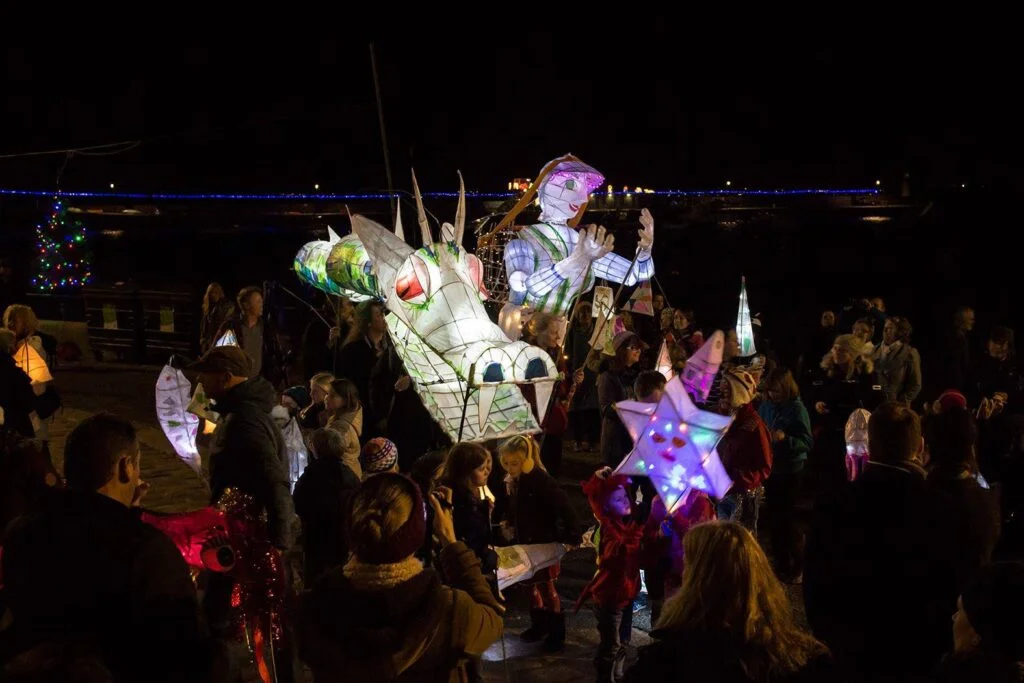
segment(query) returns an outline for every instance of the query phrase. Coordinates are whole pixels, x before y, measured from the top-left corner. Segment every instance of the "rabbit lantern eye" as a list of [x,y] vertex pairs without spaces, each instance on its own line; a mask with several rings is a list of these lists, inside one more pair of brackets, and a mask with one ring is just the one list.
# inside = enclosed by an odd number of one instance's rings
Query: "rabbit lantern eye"
[[407,303],[420,304],[425,303],[429,297],[430,287],[430,275],[425,263],[417,256],[413,255],[408,259],[399,272],[395,283],[396,292],[401,299]]

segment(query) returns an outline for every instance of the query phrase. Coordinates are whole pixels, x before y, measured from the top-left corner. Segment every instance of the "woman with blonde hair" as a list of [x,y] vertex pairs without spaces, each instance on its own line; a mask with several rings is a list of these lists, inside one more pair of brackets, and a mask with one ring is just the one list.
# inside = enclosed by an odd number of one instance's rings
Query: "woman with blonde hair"
[[808,406],[812,408],[811,419],[815,437],[815,442],[810,461],[820,488],[839,487],[847,483],[845,429],[846,422],[853,411],[862,408],[872,412],[884,399],[871,357],[864,353],[865,343],[862,338],[852,334],[837,336],[830,351],[823,359],[812,384],[811,401]]
[[61,407],[60,397],[52,386],[53,378],[50,372],[48,360],[40,338],[36,333],[39,326],[39,322],[33,310],[27,305],[14,304],[7,307],[3,315],[3,326],[15,336],[11,353],[17,366],[30,378],[33,391],[36,397],[35,411],[32,415],[32,424],[36,437],[44,441],[48,441],[49,431],[49,418]]
[[202,318],[200,322],[200,350],[204,355],[214,343],[216,334],[226,320],[234,315],[235,309],[234,303],[226,296],[223,288],[220,283],[212,282],[208,286],[205,292],[202,303]]
[[480,570],[480,561],[470,548],[455,538],[448,492],[440,489],[426,498],[434,514],[433,531],[441,545],[440,560],[447,586],[433,570],[425,569],[414,554],[423,546],[427,531],[426,505],[416,484],[402,475],[385,473],[366,480],[353,496],[347,537],[351,555],[347,563],[327,572],[301,602],[299,618],[301,657],[312,668],[314,681],[386,681],[401,680],[466,681],[465,664],[468,658],[481,655],[503,632],[502,608]]
[[748,530],[735,522],[712,522],[692,527],[684,538],[685,563],[682,588],[667,601],[654,631],[655,643],[641,650],[639,662],[627,672],[625,680],[647,683],[670,671],[685,671],[688,680],[704,680],[722,683],[813,681],[835,680],[835,672],[827,647],[795,625],[790,604],[762,549]]
[[305,429],[315,429],[325,426],[328,415],[325,411],[325,402],[331,391],[331,386],[335,378],[330,372],[319,372],[311,377],[309,382],[310,404],[300,412],[300,426]]

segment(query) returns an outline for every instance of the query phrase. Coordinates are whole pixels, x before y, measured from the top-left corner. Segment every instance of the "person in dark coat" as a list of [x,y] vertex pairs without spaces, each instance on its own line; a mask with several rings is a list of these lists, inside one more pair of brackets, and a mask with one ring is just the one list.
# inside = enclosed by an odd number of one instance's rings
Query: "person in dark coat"
[[950,655],[943,659],[934,680],[940,683],[1020,683],[1024,676],[1019,662],[1024,661],[1024,630],[1020,616],[1024,608],[1024,562],[997,562],[984,567],[964,589],[958,601],[952,628],[954,647]]
[[[584,373],[583,380],[576,388],[569,406],[568,414],[572,435],[574,440],[573,449],[579,451],[588,451],[599,443],[601,423],[599,412],[596,383],[598,374],[587,362],[593,352],[589,342],[594,330],[592,306],[589,302],[581,302],[577,304],[572,324],[568,332],[565,347],[569,356],[569,366],[574,374],[581,369]],[[600,357],[598,351],[594,357]]]
[[885,681],[916,681],[932,671],[949,645],[948,618],[955,608],[960,564],[955,555],[967,543],[948,496],[927,485],[921,464],[923,449],[920,420],[914,412],[902,404],[886,403],[874,411],[869,422],[869,460],[863,473],[854,481],[817,499],[807,543],[804,577],[804,594],[807,617],[815,636],[827,644],[839,663],[858,680]]
[[349,553],[345,537],[349,501],[360,483],[359,477],[343,463],[343,442],[339,432],[328,429],[318,429],[309,435],[310,461],[295,485],[293,496],[296,512],[302,522],[305,569],[304,582],[310,586],[322,574],[333,567],[344,564]]
[[284,358],[278,336],[277,328],[271,316],[264,313],[264,298],[261,288],[254,286],[243,288],[239,293],[237,299],[240,313],[225,320],[215,335],[214,344],[230,331],[235,338],[238,347],[246,351],[250,358],[254,368],[254,376],[262,376],[275,388],[279,388],[285,378]]
[[491,531],[491,514],[494,504],[481,494],[486,484],[492,468],[492,455],[481,445],[473,443],[460,443],[453,447],[447,455],[442,483],[452,491],[453,518],[456,537],[474,551],[480,559],[483,573],[493,575],[497,568],[497,557]]
[[7,330],[0,330],[0,410],[2,414],[0,421],[0,428],[31,438],[35,436],[35,432],[30,415],[35,411],[36,397],[30,378],[17,364],[11,353],[14,349],[16,341],[15,335]]
[[100,413],[81,422],[67,438],[64,455],[69,491],[51,491],[38,514],[20,518],[12,524],[1,555],[4,590],[13,619],[10,627],[0,632],[0,659],[5,665],[16,656],[28,659],[57,642],[74,643],[101,659],[116,681],[209,681],[213,664],[211,644],[200,621],[195,589],[182,555],[167,536],[142,521],[137,507],[146,488],[140,478],[140,449],[133,425],[112,415]]
[[630,683],[648,683],[664,678],[667,672],[680,672],[680,679],[721,683],[810,683],[842,681],[825,645],[797,626],[785,591],[772,572],[765,554],[749,531],[735,522],[711,522],[692,527],[683,540],[686,560],[682,588],[668,600],[652,634],[654,642],[640,650],[638,662],[627,671],[624,680]]
[[766,400],[761,402],[757,412],[764,422],[771,437],[773,456],[772,471],[765,484],[767,505],[767,520],[773,553],[778,572],[784,580],[798,580],[802,572],[804,535],[798,520],[797,504],[801,495],[806,461],[813,444],[813,440],[808,413],[799,395],[799,388],[792,373],[779,365],[769,373],[765,381]]
[[370,408],[364,407],[364,411],[377,418],[376,426],[364,423],[364,430],[368,429],[385,436],[396,445],[399,455],[399,470],[406,473],[418,458],[436,446],[451,443],[427,410],[412,384],[412,380],[393,345],[389,344],[370,374],[369,383]]
[[215,336],[226,320],[235,315],[235,306],[225,295],[223,288],[219,283],[213,282],[208,286],[203,298],[202,307],[202,317],[200,321],[200,353],[206,353],[220,337]]
[[955,313],[952,327],[947,334],[943,341],[936,370],[938,381],[935,387],[940,391],[951,389],[966,393],[970,389],[972,372],[970,334],[975,324],[975,313],[970,307],[960,307]]
[[615,355],[608,359],[606,369],[598,376],[597,387],[599,408],[602,420],[600,450],[602,463],[613,468],[617,467],[632,447],[632,441],[614,406],[618,402],[634,398],[632,393],[636,370],[644,344],[634,332],[621,332],[612,339],[612,346]]
[[[336,377],[351,380],[357,387],[360,401],[364,411],[363,422],[366,427],[362,434],[362,443],[384,434],[378,433],[381,417],[375,413],[371,393],[371,377],[376,366],[389,352],[390,342],[388,336],[383,304],[378,301],[369,301],[361,303],[356,309],[355,321],[341,349]],[[382,401],[378,400],[376,405],[381,406]]]
[[976,359],[973,368],[971,390],[967,393],[969,405],[977,407],[980,419],[979,457],[981,469],[989,479],[1007,484],[1009,488],[1004,493],[1015,502],[1022,496],[1015,486],[1015,468],[1019,467],[1013,454],[1020,431],[1018,424],[1024,411],[1024,380],[1015,351],[1013,330],[998,325],[991,332],[986,347],[986,352]]
[[[266,512],[268,539],[278,551],[288,551],[292,542],[292,529],[295,517],[288,473],[286,444],[280,429],[269,413],[277,403],[276,390],[266,379],[254,375],[252,362],[241,348],[232,346],[214,347],[193,367],[223,420],[214,433],[210,457],[210,482],[212,502],[216,502],[229,487],[251,496],[257,508]],[[217,637],[226,640],[232,636],[231,598],[235,582],[232,577],[216,573],[210,576],[203,607],[209,624]],[[291,681],[295,667],[285,638],[273,654],[277,662],[279,680]]]
[[[301,353],[303,376],[307,381],[317,374],[323,372],[335,373],[340,365],[339,353],[342,345],[351,328],[354,307],[346,297],[333,297],[318,292],[324,300],[319,307],[319,315],[313,314],[303,332],[301,342]],[[334,322],[335,326],[331,327],[331,323],[324,320]]]
[[5,531],[12,520],[21,515],[37,512],[50,489],[60,486],[61,481],[53,464],[49,448],[45,442],[25,438],[16,434],[0,430],[0,545],[2,545]]
[[[566,493],[544,469],[538,444],[529,436],[522,435],[510,438],[499,446],[500,463],[506,472],[507,509],[495,511],[507,539],[521,545],[557,542],[577,546],[580,541],[579,522]],[[530,592],[531,610],[531,626],[519,636],[526,642],[535,642],[544,639],[544,650],[551,652],[559,651],[564,647],[565,633],[565,620],[555,583],[560,573],[560,563],[537,571],[529,580],[521,582]]]
[[990,561],[1000,537],[1001,521],[999,494],[980,478],[975,453],[978,432],[976,422],[971,412],[964,408],[952,407],[930,416],[924,428],[928,459],[927,485],[946,494],[952,507],[953,517],[962,527],[959,537],[964,539],[964,544],[957,549],[956,558],[962,563],[958,573],[960,585],[964,585],[973,573]]
[[199,372],[199,379],[223,420],[215,432],[210,457],[210,476],[211,502],[216,503],[227,488],[235,488],[249,495],[267,512],[269,537],[274,546],[282,550],[290,548],[294,513],[286,467],[287,453],[282,433],[269,413],[277,403],[277,393],[265,379],[252,376],[252,362],[241,348],[227,346],[214,348],[189,369]]

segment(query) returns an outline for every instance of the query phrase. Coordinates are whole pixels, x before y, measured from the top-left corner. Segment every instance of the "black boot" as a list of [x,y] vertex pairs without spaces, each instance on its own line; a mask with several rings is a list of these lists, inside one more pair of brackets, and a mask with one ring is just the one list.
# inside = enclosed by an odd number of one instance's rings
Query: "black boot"
[[520,634],[520,639],[525,642],[530,643],[537,642],[545,638],[550,628],[549,617],[550,613],[544,610],[533,609],[530,611],[531,621],[531,626]]
[[555,613],[549,612],[548,617],[550,621],[550,629],[544,641],[543,650],[550,653],[561,652],[564,648],[566,634],[565,627],[565,614],[562,612]]

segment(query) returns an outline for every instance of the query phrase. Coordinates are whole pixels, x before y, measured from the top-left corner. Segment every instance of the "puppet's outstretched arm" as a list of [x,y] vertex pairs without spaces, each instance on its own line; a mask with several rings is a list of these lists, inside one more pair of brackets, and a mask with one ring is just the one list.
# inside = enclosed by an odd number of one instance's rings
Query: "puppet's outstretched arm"
[[609,253],[614,245],[614,236],[606,233],[605,228],[593,225],[579,231],[579,238],[573,251],[566,257],[549,266],[537,270],[534,250],[532,246],[523,240],[513,240],[506,246],[505,261],[513,304],[521,304],[528,293],[536,297],[542,297],[566,280],[573,282],[582,279],[591,264]]
[[639,240],[637,251],[636,263],[630,271],[631,260],[613,253],[608,253],[594,262],[594,273],[597,277],[629,286],[635,285],[639,282],[649,280],[654,274],[652,251],[654,236],[654,219],[646,208],[641,211],[640,221],[643,227],[639,232]]

